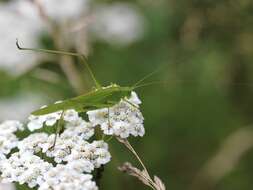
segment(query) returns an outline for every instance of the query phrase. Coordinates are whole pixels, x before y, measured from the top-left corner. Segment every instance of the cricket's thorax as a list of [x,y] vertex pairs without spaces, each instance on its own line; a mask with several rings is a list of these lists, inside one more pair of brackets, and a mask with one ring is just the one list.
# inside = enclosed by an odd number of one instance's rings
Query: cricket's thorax
[[[129,97],[130,97],[132,89],[131,87],[122,87],[118,85],[114,84],[112,84],[112,85],[100,88],[99,90],[98,88],[94,94],[98,95],[98,99],[101,98],[101,100],[113,102],[119,102],[122,98]],[[104,103],[106,103],[105,101]]]

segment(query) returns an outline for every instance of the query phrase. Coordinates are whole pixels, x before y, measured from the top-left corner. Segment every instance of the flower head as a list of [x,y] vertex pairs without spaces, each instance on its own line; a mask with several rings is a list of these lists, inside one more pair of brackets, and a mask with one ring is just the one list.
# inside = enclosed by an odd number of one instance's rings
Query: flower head
[[135,92],[132,92],[130,97],[128,98],[124,98],[117,104],[110,108],[106,108],[90,111],[87,112],[90,121],[94,126],[99,125],[104,133],[104,134],[109,135],[114,135],[118,136],[122,138],[127,138],[131,135],[136,136],[143,136],[145,132],[145,130],[143,124],[144,119],[139,109],[139,104],[141,104],[140,100]]

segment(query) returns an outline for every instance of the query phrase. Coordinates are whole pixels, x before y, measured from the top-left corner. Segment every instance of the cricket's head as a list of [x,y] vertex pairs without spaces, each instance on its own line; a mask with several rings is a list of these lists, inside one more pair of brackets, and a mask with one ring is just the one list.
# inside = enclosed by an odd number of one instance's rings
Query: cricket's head
[[120,87],[122,91],[127,93],[130,92],[131,92],[136,88],[132,87]]
[[129,87],[125,86],[126,87],[120,87],[119,93],[121,98],[120,99],[123,97],[125,97],[130,98],[131,96],[131,94],[134,89],[133,87]]

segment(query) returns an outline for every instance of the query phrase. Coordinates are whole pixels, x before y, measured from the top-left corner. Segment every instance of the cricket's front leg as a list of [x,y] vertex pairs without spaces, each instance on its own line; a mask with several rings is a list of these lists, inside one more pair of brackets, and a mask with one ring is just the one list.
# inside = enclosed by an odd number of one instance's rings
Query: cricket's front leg
[[123,101],[124,101],[130,105],[137,109],[138,109],[140,108],[131,102],[126,98],[124,98]]
[[108,127],[111,128],[112,126],[111,127],[110,116],[110,108],[108,106],[107,110],[108,108]]
[[54,141],[52,146],[48,148],[50,149],[48,150],[53,150],[56,144],[57,137],[58,133],[57,134],[57,129],[56,127],[55,134]]
[[49,149],[49,150],[53,150],[56,144],[57,139],[57,135],[60,134],[60,133],[62,129],[63,124],[62,126],[64,119],[63,121],[64,112],[66,111],[62,111],[61,116],[57,123],[55,131],[55,135],[53,144]]

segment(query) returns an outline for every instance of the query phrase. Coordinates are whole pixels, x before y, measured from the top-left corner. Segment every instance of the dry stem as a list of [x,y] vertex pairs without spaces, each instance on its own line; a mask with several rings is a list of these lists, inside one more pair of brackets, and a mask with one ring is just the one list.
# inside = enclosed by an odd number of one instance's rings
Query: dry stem
[[125,162],[121,167],[120,165],[119,170],[137,178],[144,184],[150,187],[154,190],[166,190],[166,188],[164,184],[161,180],[161,179],[156,176],[154,176],[154,179],[151,178],[149,173],[143,162],[127,139],[123,139],[118,137],[117,140],[126,146],[133,154],[137,159],[143,168],[143,170],[139,170],[138,168],[132,166],[131,163]]

